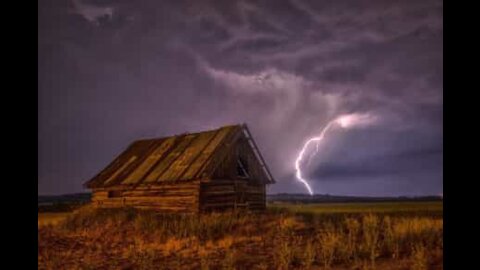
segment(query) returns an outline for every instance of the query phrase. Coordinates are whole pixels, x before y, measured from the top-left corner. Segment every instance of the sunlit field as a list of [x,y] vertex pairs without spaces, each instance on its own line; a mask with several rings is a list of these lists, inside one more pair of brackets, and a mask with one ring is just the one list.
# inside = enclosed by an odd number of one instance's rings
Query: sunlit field
[[38,226],[55,225],[59,223],[69,216],[70,213],[50,213],[46,212],[48,213],[38,213]]
[[39,269],[443,269],[443,207],[441,202],[396,202],[392,203],[278,204],[270,204],[266,213],[235,213],[207,214],[198,216],[186,215],[169,215],[131,209],[108,209],[100,210],[84,207],[72,213],[54,215],[39,212],[39,244],[38,259]]
[[306,204],[278,203],[270,204],[268,208],[275,209],[287,209],[290,211],[297,213],[327,214],[338,213],[364,213],[393,214],[400,214],[427,215],[425,216],[434,215],[443,215],[443,201],[438,201],[422,202],[424,201],[414,202],[402,201],[400,202],[387,202],[343,203],[322,203]]

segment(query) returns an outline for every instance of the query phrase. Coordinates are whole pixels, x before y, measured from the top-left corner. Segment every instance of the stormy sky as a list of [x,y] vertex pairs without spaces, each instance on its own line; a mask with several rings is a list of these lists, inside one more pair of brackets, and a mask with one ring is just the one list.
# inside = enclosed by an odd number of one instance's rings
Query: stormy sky
[[344,113],[370,113],[380,118],[375,125],[351,130],[335,129],[328,133],[311,162],[302,166],[316,193],[377,196],[441,194],[443,190],[443,1],[377,0],[325,1],[321,0],[215,1],[181,1],[41,0],[38,5],[38,194],[58,194],[87,191],[81,185],[100,171],[135,139],[157,137],[216,128],[226,124],[247,123],[277,182],[268,188],[269,193],[290,192],[306,193],[304,186],[295,180],[294,161],[305,140],[318,134],[327,122]]

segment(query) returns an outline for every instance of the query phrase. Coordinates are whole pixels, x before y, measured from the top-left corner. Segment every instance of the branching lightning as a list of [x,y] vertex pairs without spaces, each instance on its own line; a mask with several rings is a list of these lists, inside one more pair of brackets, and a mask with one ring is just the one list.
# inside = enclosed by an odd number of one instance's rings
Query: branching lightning
[[319,144],[323,139],[328,130],[333,127],[338,126],[345,129],[357,126],[363,126],[368,125],[376,121],[376,117],[370,114],[360,114],[354,113],[352,114],[342,115],[329,122],[323,129],[319,135],[315,137],[309,139],[305,142],[295,161],[296,179],[305,185],[310,195],[313,195],[313,191],[306,179],[302,175],[301,166],[300,166],[303,159],[306,151],[310,145],[310,144],[314,143],[316,144],[316,148],[315,152],[311,155],[309,159],[309,163],[314,155],[318,153],[318,148]]

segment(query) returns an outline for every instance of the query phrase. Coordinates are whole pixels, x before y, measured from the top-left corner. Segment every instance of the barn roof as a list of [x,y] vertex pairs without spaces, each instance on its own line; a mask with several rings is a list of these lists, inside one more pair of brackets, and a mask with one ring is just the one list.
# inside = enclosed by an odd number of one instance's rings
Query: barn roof
[[204,178],[212,175],[217,163],[221,160],[223,153],[228,150],[228,146],[243,134],[248,139],[251,146],[266,175],[267,183],[275,183],[246,125],[237,125],[225,126],[218,129],[195,133],[185,134],[161,138],[149,139],[135,141],[95,177],[85,183],[87,188],[96,188],[118,186],[154,185],[172,181],[185,181]]

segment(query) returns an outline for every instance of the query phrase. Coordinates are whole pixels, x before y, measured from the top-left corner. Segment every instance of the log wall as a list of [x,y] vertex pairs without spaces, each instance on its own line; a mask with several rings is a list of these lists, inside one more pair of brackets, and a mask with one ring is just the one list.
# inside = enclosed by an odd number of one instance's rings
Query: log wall
[[245,180],[213,180],[205,182],[194,182],[167,184],[145,187],[140,186],[135,188],[122,187],[102,188],[94,189],[92,195],[92,204],[97,207],[110,208],[131,206],[136,208],[157,210],[163,212],[193,213],[242,209],[254,211],[261,211],[265,209],[266,205],[266,198],[265,185]]
[[261,211],[265,209],[266,205],[266,200],[265,185],[248,183],[248,181],[236,180],[238,181],[224,180],[215,180],[209,182],[201,183],[200,188],[200,211],[203,212],[218,211],[236,209],[245,209],[253,211]]
[[105,188],[94,189],[92,193],[92,203],[94,206],[107,208],[124,207],[128,206],[145,209],[152,209],[164,212],[198,213],[199,207],[199,181],[194,182],[176,183],[165,184],[146,187],[141,186],[133,188],[125,187],[119,187],[104,189]]

